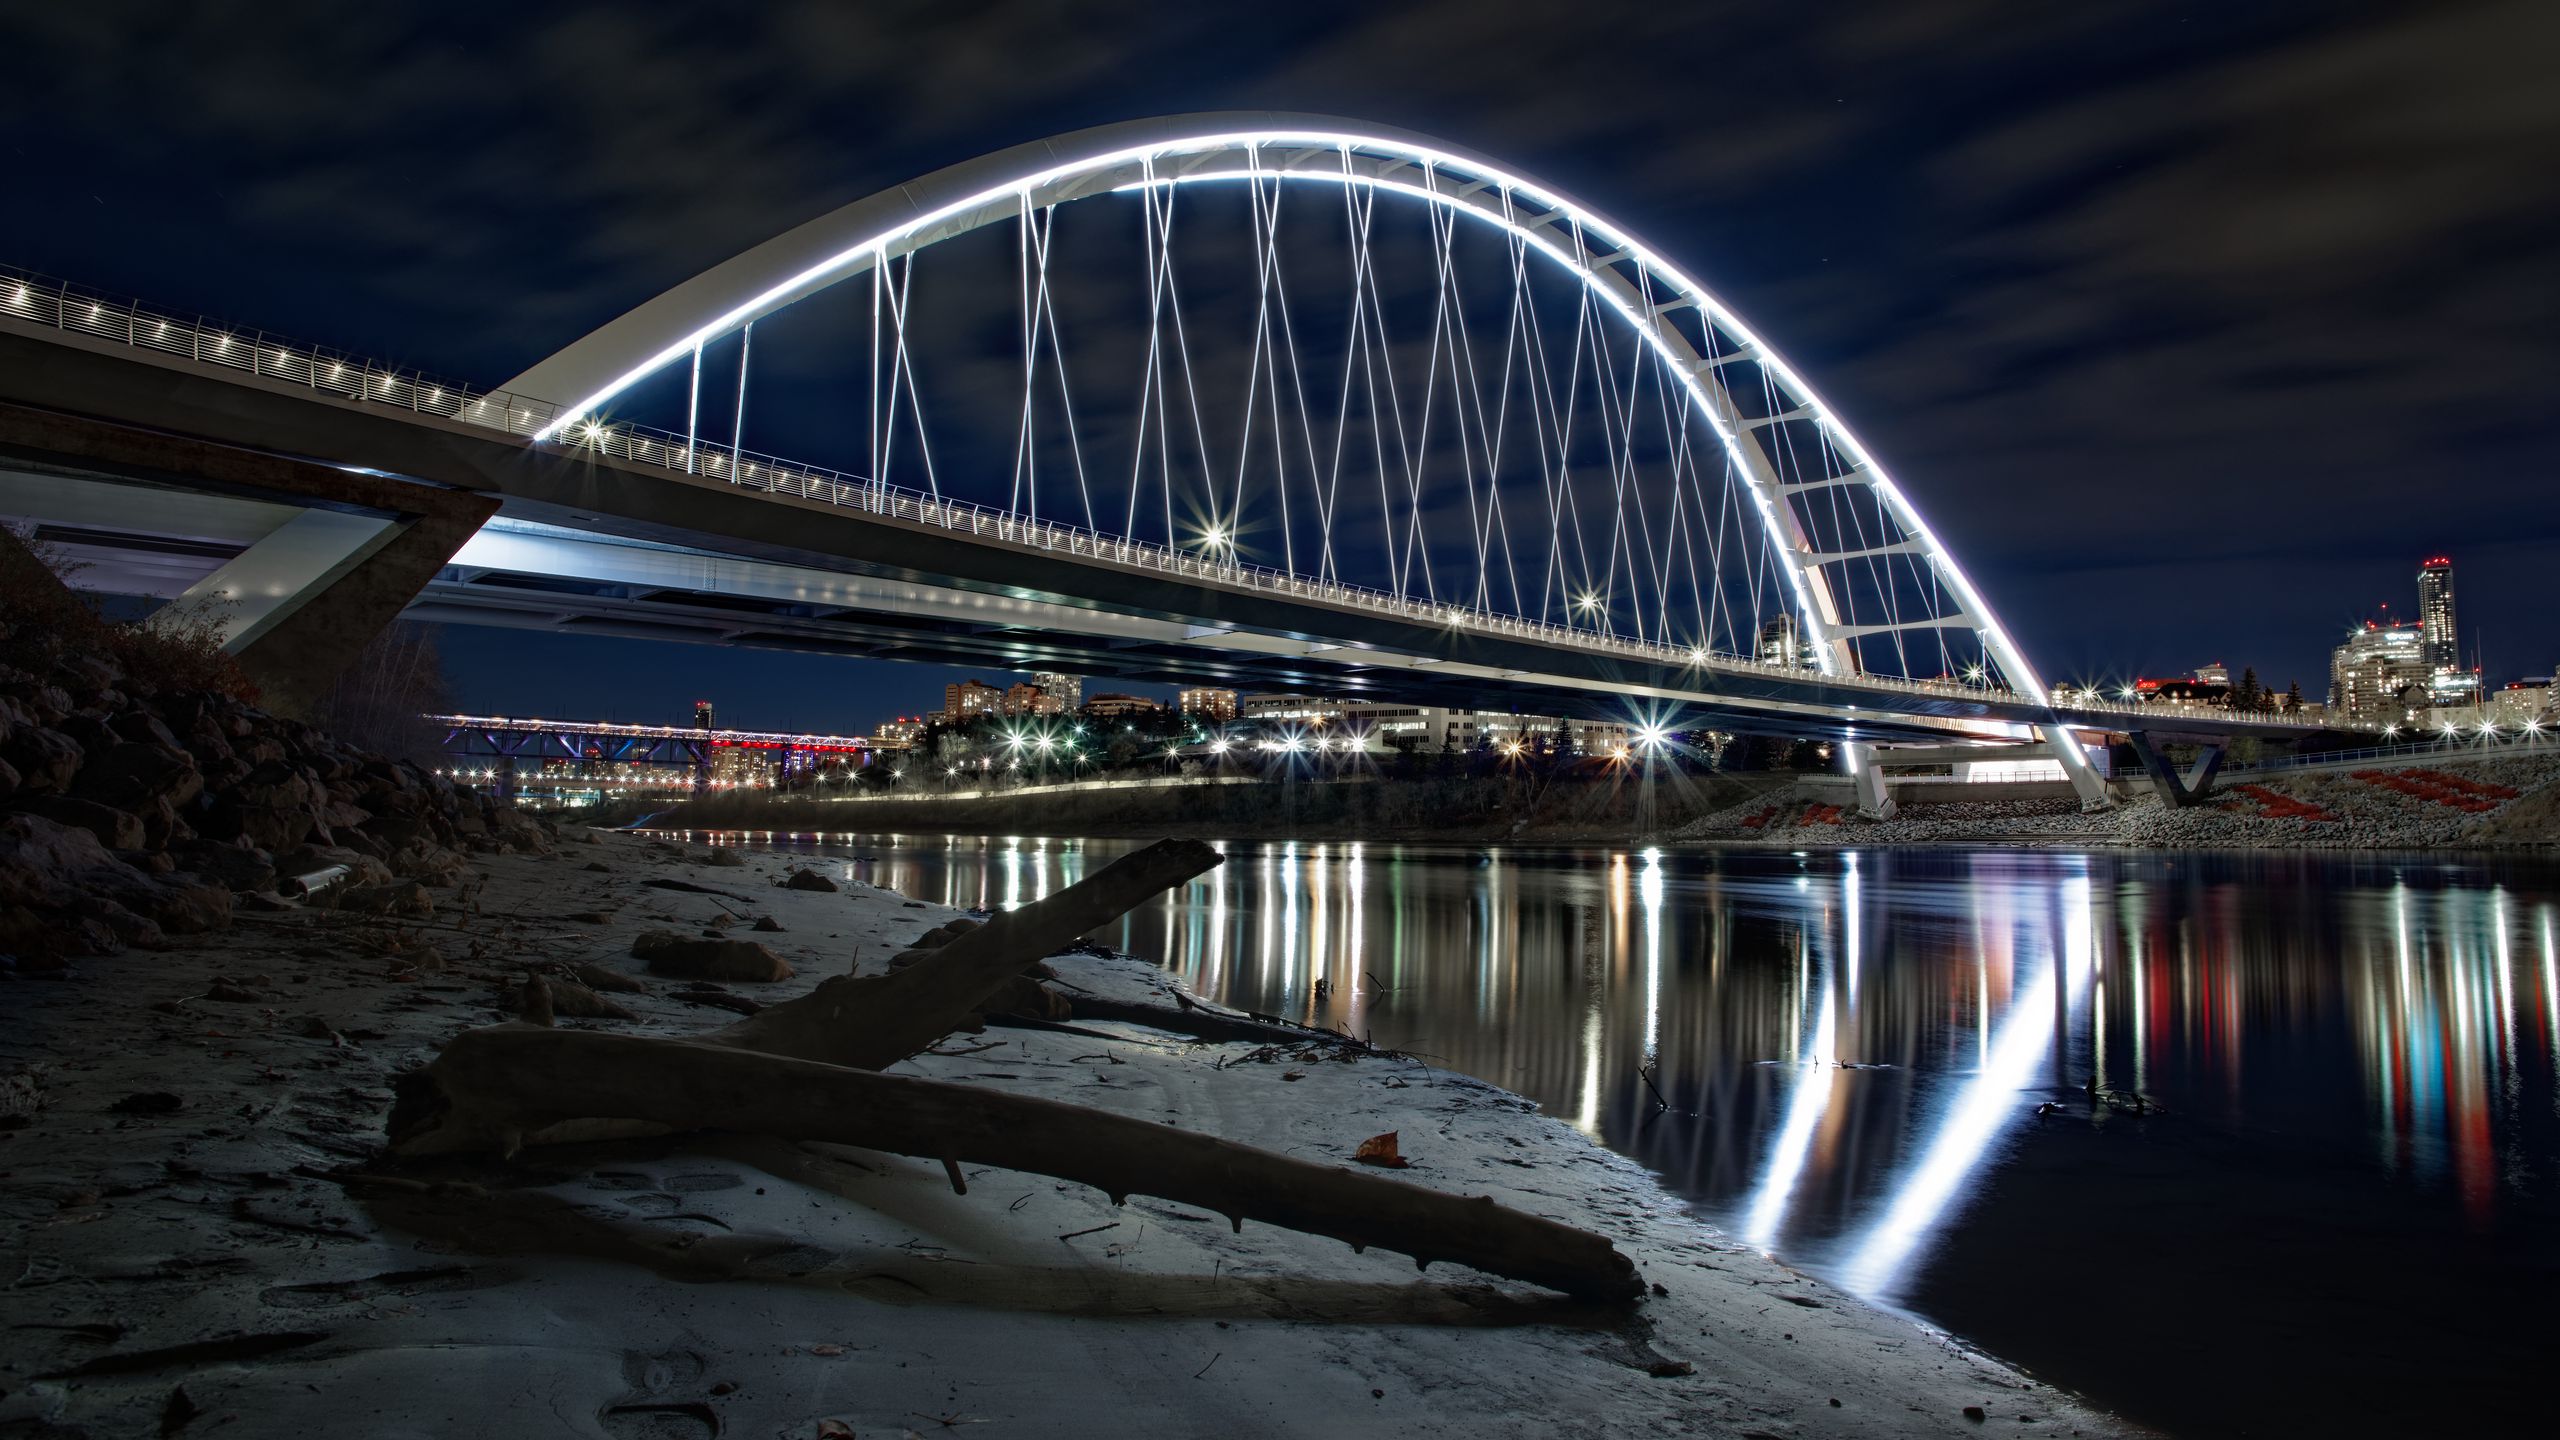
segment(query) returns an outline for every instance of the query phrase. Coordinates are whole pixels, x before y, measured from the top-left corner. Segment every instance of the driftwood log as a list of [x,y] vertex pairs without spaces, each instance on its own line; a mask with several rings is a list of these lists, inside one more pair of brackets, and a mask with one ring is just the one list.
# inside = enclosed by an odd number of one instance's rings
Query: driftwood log
[[958,1164],[992,1165],[1092,1185],[1119,1201],[1140,1192],[1223,1214],[1239,1229],[1247,1218],[1404,1254],[1424,1265],[1442,1259],[1596,1300],[1631,1299],[1641,1288],[1632,1263],[1600,1236],[1503,1207],[1487,1197],[1454,1196],[1376,1175],[1305,1161],[1144,1120],[1046,1100],[916,1077],[885,1075],[721,1045],[509,1024],[464,1032],[410,1085],[394,1141],[406,1153],[493,1149],[504,1152],[542,1128],[589,1119],[638,1120],[678,1130],[731,1131],[852,1145]]
[[809,994],[692,1039],[638,1037],[517,1023],[464,1032],[423,1069],[400,1078],[388,1129],[396,1152],[421,1155],[491,1150],[510,1157],[523,1146],[644,1133],[720,1131],[839,1143],[939,1160],[958,1182],[959,1164],[991,1165],[1089,1184],[1120,1202],[1138,1192],[1222,1213],[1239,1229],[1247,1218],[1402,1253],[1425,1265],[1443,1259],[1594,1300],[1626,1300],[1642,1290],[1632,1263],[1601,1237],[1498,1205],[1489,1197],[1462,1197],[1088,1108],[875,1070],[930,1047],[1030,966],[1159,892],[1214,867],[1220,856],[1199,842],[1166,841],[1133,854],[1057,894],[992,919],[890,976],[830,979]]
[[1167,840],[1133,852],[1076,884],[1034,903],[999,914],[934,950],[926,960],[878,977],[833,977],[802,998],[778,1004],[703,1038],[740,1048],[864,1069],[879,1069],[920,1052],[960,1026],[998,989],[1044,958],[1149,899],[1218,865],[1222,857],[1204,842]]

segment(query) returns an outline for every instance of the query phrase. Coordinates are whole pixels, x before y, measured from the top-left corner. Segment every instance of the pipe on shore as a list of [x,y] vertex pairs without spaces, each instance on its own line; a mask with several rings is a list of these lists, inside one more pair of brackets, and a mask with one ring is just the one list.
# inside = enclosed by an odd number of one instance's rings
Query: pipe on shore
[[280,877],[276,886],[278,893],[286,898],[307,900],[322,892],[346,882],[352,874],[350,867],[342,863],[324,867],[301,875]]

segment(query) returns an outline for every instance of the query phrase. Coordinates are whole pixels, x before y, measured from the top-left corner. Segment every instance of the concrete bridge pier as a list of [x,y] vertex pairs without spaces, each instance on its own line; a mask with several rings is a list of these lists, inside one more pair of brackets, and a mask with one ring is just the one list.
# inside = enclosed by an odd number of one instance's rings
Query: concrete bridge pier
[[2050,724],[2037,728],[2044,747],[2060,764],[2071,783],[2085,814],[2113,808],[2115,802],[2104,778],[2099,776],[2071,730],[2059,724]]
[[0,515],[29,523],[76,554],[86,545],[165,557],[156,569],[94,579],[87,583],[170,599],[212,622],[271,712],[307,716],[328,695],[349,662],[410,604],[497,507],[496,498],[29,407],[0,404]]
[[2163,748],[2173,737],[2155,735],[2148,731],[2128,731],[2126,737],[2154,783],[2155,789],[2177,807],[2191,807],[2201,804],[2211,795],[2211,786],[2227,754],[2228,740],[2211,736],[2179,736],[2174,739],[2197,745],[2197,758],[2182,772],[2168,757]]
[[1847,765],[1853,781],[1857,813],[1865,818],[1880,820],[1891,819],[1898,811],[1898,805],[1891,796],[1882,764],[1878,760],[1876,746],[1853,742],[1845,747]]

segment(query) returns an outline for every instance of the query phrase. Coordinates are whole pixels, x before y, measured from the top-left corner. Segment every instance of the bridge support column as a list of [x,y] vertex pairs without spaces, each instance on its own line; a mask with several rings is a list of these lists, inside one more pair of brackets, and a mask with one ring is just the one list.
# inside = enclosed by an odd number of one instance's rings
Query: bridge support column
[[2127,737],[2158,791],[2174,806],[2189,807],[2201,804],[2209,796],[2212,783],[2227,753],[2227,743],[2218,741],[2201,742],[2196,760],[2182,773],[2145,731],[2128,732]]
[[1857,813],[1866,818],[1880,820],[1891,819],[1898,811],[1898,806],[1891,796],[1884,769],[1878,762],[1874,745],[1852,742],[1844,749],[1855,792]]
[[2111,809],[2115,803],[2103,777],[2099,776],[2068,726],[2055,723],[2039,727],[2038,732],[2046,747],[2059,763],[2073,786],[2084,813]]
[[227,648],[260,687],[267,708],[288,714],[307,714],[327,696],[350,659],[395,619],[480,525],[477,513],[386,518],[315,509],[301,514],[190,588],[178,601],[219,596],[235,607],[224,619]]
[[[325,698],[350,660],[406,607],[498,507],[497,498],[13,404],[0,404],[0,455],[35,483],[14,487],[38,498],[25,515],[148,535],[164,524],[171,496],[197,517],[228,500],[250,503],[234,515],[272,515],[279,505],[295,512],[245,548],[178,598],[224,600],[225,644],[274,712],[305,716]],[[123,506],[121,513],[93,514],[102,495]]]
[[223,635],[223,648],[236,656],[250,650],[333,583],[360,566],[397,535],[398,523],[386,517],[306,509],[174,598],[174,606],[209,609]]

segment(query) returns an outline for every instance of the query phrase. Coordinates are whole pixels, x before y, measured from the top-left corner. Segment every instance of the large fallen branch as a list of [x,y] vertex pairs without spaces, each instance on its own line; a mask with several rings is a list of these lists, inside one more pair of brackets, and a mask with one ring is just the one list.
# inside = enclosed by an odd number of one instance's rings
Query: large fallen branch
[[908,968],[877,977],[833,977],[806,996],[776,1005],[703,1038],[713,1043],[863,1069],[879,1069],[920,1052],[963,1024],[994,992],[1036,963],[1150,898],[1215,867],[1223,858],[1205,842],[1168,839],[1132,853],[1079,882],[1039,901],[992,917]]
[[1240,1229],[1247,1218],[1410,1255],[1421,1265],[1446,1260],[1597,1301],[1630,1299],[1642,1289],[1632,1263],[1601,1237],[1498,1205],[1488,1197],[1461,1197],[1339,1167],[1312,1163],[1144,1120],[981,1088],[881,1074],[721,1045],[509,1024],[463,1033],[428,1068],[402,1078],[391,1126],[395,1149],[411,1155],[492,1149],[507,1154],[544,1129],[596,1119],[646,1122],[672,1130],[731,1131],[846,1144],[939,1160],[950,1166],[985,1164],[1085,1183],[1121,1202],[1134,1191],[1221,1213]]
[[402,1077],[389,1126],[395,1149],[412,1155],[494,1150],[643,1133],[722,1131],[841,1143],[941,1160],[958,1186],[960,1163],[987,1164],[1091,1184],[1119,1202],[1135,1191],[1271,1224],[1410,1254],[1424,1265],[1442,1259],[1595,1299],[1625,1299],[1639,1292],[1633,1265],[1600,1237],[1496,1205],[1489,1197],[1465,1198],[1083,1107],[874,1071],[921,1051],[960,1026],[1034,964],[1156,894],[1212,868],[1222,857],[1200,842],[1160,841],[1043,900],[994,917],[884,977],[841,977],[698,1039],[645,1038],[514,1023],[458,1035],[426,1069]]

